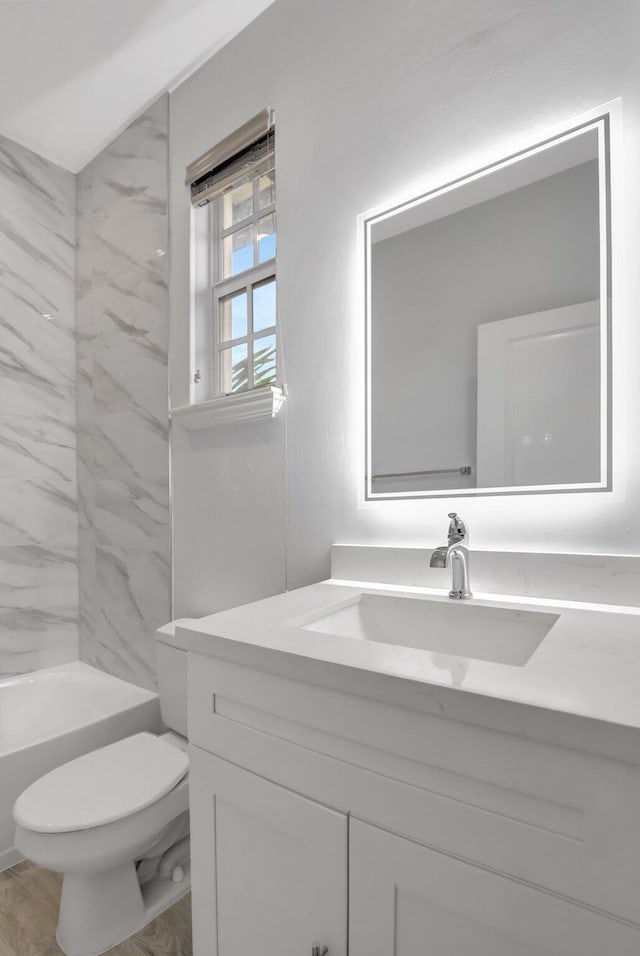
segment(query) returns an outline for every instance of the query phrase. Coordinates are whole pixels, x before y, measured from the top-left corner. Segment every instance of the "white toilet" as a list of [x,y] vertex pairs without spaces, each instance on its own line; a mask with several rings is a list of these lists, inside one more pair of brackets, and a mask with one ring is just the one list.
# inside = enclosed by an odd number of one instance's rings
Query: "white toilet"
[[175,621],[157,631],[157,670],[162,719],[172,731],[159,736],[143,732],[77,758],[45,775],[24,791],[15,803],[16,846],[30,861],[64,874],[57,935],[58,944],[68,956],[96,956],[132,935],[188,892],[190,888],[186,676],[186,650],[175,641]]

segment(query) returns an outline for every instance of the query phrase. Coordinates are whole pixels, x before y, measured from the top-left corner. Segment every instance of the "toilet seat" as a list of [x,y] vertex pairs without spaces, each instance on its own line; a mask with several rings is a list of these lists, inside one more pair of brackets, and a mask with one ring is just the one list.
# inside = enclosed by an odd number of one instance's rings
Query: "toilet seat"
[[130,816],[153,804],[172,790],[188,772],[188,756],[183,750],[161,738],[148,733],[139,733],[70,761],[42,777],[21,794],[14,807],[14,817],[18,825],[28,830],[43,833],[65,833],[102,826]]

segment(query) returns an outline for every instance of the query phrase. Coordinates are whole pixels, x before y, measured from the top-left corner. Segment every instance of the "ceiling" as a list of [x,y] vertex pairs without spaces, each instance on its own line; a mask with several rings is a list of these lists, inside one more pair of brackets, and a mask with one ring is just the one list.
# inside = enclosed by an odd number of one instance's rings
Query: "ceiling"
[[119,133],[143,108],[165,90],[171,88],[231,39],[274,0],[0,0],[0,133],[76,173]]

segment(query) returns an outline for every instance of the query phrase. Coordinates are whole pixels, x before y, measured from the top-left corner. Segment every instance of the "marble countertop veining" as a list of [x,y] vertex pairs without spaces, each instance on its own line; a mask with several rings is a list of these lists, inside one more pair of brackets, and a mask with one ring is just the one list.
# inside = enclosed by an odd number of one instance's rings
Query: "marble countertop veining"
[[182,621],[176,628],[177,638],[186,649],[296,679],[442,717],[640,765],[640,608],[476,593],[466,604],[554,613],[560,617],[524,666],[507,665],[303,629],[297,622],[365,592],[449,602],[445,591],[427,588],[393,586],[333,579],[195,620]]

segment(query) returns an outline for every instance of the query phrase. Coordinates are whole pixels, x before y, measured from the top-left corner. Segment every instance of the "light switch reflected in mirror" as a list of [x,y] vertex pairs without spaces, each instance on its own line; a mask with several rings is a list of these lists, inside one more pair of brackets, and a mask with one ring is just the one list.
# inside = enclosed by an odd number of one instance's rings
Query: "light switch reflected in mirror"
[[610,318],[609,114],[436,191],[363,218],[367,255],[367,494],[368,498],[568,490],[596,490],[608,487],[608,425],[609,405],[608,346]]

